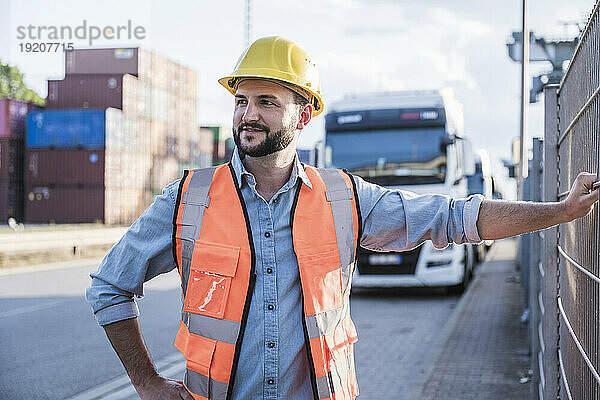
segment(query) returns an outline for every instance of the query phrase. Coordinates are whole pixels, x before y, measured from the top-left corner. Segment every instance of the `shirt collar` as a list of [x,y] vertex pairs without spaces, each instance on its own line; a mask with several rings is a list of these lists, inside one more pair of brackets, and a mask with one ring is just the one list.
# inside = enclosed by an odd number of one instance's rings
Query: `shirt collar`
[[[297,153],[294,158],[292,171],[287,185],[294,185],[298,177],[302,180],[302,182],[312,189],[312,185],[306,173],[304,168],[299,160]],[[245,175],[252,177],[254,180],[254,176],[249,172],[246,169],[241,161],[238,151],[237,146],[233,152],[231,161],[235,174],[238,184],[241,188],[242,184],[242,177]]]

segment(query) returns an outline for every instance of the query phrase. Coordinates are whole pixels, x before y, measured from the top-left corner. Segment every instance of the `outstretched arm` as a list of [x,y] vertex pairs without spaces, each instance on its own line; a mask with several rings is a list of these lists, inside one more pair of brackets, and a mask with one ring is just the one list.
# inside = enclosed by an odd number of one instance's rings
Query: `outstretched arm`
[[581,172],[577,177],[573,184],[568,197],[560,202],[528,202],[522,201],[484,200],[481,205],[477,222],[477,227],[480,237],[485,240],[506,238],[529,232],[540,230],[562,223],[568,222],[588,214],[599,197],[598,190],[593,190],[593,185],[596,179],[595,175],[589,173]]

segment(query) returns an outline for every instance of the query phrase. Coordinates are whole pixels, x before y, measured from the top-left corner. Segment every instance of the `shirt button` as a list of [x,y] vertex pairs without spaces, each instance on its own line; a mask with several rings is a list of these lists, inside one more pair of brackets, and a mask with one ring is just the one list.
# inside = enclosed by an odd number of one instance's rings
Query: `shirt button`
[[267,268],[266,271],[269,275],[270,274],[273,272],[272,268]]
[[268,345],[269,348],[271,348],[275,347],[275,343],[273,342],[269,342]]
[[267,382],[268,384],[273,385],[274,383],[274,379],[268,379]]
[[271,237],[270,236],[270,232],[265,232],[264,236],[267,238]]
[[275,307],[271,304],[270,304],[267,306],[268,310],[273,310],[274,308]]
[[277,203],[278,202],[278,198],[274,198],[273,201],[273,203]]

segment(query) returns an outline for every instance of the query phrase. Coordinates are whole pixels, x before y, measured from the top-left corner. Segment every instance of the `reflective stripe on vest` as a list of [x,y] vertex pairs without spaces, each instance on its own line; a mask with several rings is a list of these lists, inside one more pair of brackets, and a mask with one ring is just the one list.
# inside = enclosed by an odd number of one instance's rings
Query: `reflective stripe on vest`
[[[174,221],[174,252],[182,281],[183,311],[175,345],[188,361],[184,384],[196,399],[230,399],[235,371],[254,283],[254,251],[247,213],[232,167],[228,164],[211,168],[189,171],[181,181]],[[320,170],[306,166],[306,172],[313,185],[312,189],[300,182],[291,217],[293,243],[298,262],[302,287],[305,332],[315,398],[347,400],[358,396],[353,357],[353,344],[358,338],[349,314],[349,299],[351,279],[354,268],[359,225],[357,201],[350,176],[337,170]]]
[[352,345],[357,339],[355,328],[350,318],[349,309],[349,300],[351,280],[355,265],[356,246],[359,231],[358,208],[350,176],[338,170],[319,170],[308,165],[305,169],[313,188],[302,185],[293,213],[292,238],[299,265],[302,288],[306,330],[309,341],[310,360],[315,374],[318,398],[352,399],[359,394],[355,376]]
[[215,170],[215,167],[198,170],[193,172],[181,199],[181,203],[185,205],[181,211],[180,229],[176,236],[181,240],[182,256],[182,260],[180,264],[180,274],[182,278],[182,286],[183,296],[185,296],[189,274],[190,263],[195,241],[198,239],[200,228],[205,210],[208,207],[210,199],[208,193]]

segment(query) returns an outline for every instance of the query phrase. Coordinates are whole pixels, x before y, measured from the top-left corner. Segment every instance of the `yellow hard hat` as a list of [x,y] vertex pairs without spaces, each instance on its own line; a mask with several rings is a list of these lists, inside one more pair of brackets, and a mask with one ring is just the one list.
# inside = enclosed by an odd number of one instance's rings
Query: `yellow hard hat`
[[278,82],[291,89],[298,88],[297,92],[305,97],[313,104],[315,116],[321,113],[325,107],[321,96],[319,75],[316,66],[305,51],[293,42],[277,36],[261,38],[252,43],[242,54],[238,60],[232,74],[217,81],[234,95],[238,84],[243,78],[259,78],[272,80]]

